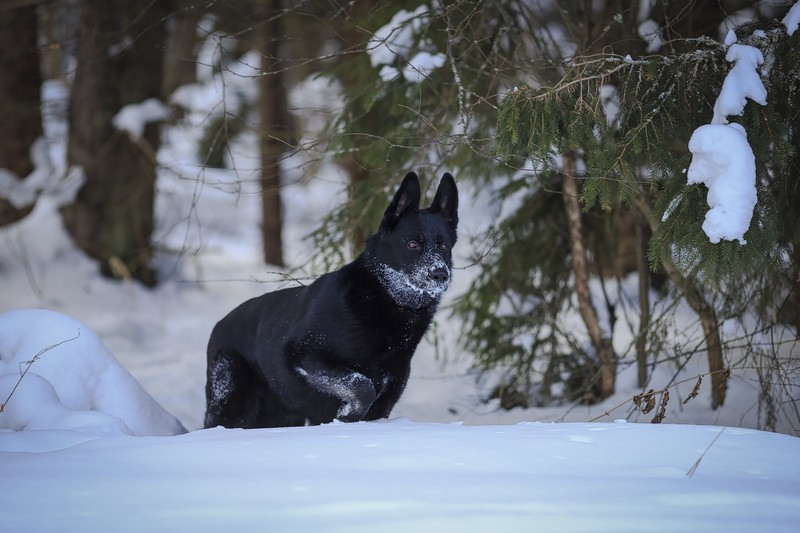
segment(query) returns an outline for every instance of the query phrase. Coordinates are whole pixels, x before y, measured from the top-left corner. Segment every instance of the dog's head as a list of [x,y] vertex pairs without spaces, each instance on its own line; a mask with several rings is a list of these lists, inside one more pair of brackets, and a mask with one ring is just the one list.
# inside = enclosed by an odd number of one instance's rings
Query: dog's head
[[449,286],[452,266],[452,248],[456,241],[458,197],[455,181],[448,172],[443,175],[431,206],[420,211],[420,186],[417,174],[410,172],[404,179],[384,215],[378,232],[369,239],[365,253],[370,268],[396,303],[402,306],[417,309],[436,303]]

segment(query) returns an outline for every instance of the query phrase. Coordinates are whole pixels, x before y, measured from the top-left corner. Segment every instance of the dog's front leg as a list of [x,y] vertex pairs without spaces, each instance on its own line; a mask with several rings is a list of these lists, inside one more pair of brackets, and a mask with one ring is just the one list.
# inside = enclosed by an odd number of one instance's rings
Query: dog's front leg
[[299,365],[295,367],[297,372],[314,388],[341,401],[337,414],[336,419],[345,422],[354,422],[363,420],[378,395],[371,380],[362,374],[346,367],[332,364],[309,355],[303,359]]

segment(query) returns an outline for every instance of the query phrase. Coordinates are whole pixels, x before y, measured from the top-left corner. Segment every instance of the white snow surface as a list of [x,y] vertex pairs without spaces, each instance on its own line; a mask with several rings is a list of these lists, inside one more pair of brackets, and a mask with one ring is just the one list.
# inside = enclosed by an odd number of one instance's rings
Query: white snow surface
[[425,423],[396,419],[391,421],[279,429],[247,430],[209,429],[175,437],[88,437],[67,432],[0,434],[0,480],[2,519],[5,531],[192,531],[391,532],[582,531],[629,532],[657,531],[795,532],[800,513],[800,439],[744,429],[697,426],[655,426],[624,423],[584,424],[580,423],[471,426]]
[[[725,406],[711,411],[708,386],[690,403],[669,402],[665,424],[654,425],[630,406],[630,397],[638,392],[630,348],[637,326],[615,328],[614,346],[623,357],[615,395],[597,406],[567,404],[506,411],[484,400],[498,379],[491,373],[479,379],[471,369],[472,359],[458,348],[459,325],[446,308],[475,275],[469,236],[480,234],[493,217],[486,195],[473,195],[467,181],[461,181],[460,240],[454,251],[453,280],[433,330],[416,351],[407,388],[388,421],[258,430],[204,429],[205,346],[213,324],[241,302],[266,291],[293,285],[279,269],[261,263],[258,196],[251,170],[258,159],[253,140],[243,135],[232,144],[232,169],[202,169],[194,148],[204,113],[194,108],[181,123],[165,129],[159,159],[155,266],[163,280],[156,289],[101,277],[97,264],[75,248],[61,224],[58,196],[45,190],[28,218],[0,229],[0,313],[0,352],[2,356],[0,454],[0,530],[9,532],[206,531],[610,531],[796,531],[800,518],[800,438],[759,431],[759,393],[753,376],[737,372],[730,378]],[[287,261],[304,266],[315,256],[310,242],[302,239],[332,204],[341,200],[345,182],[336,164],[311,152],[286,159],[287,181],[283,191]],[[152,431],[154,405],[161,405],[191,432],[173,436],[131,436]],[[675,328],[689,340],[703,335],[693,313],[679,304]],[[214,93],[202,84],[185,88],[186,101],[210,104]],[[702,350],[686,361],[681,379],[707,371]],[[661,364],[651,376],[654,389],[674,381],[673,369]],[[673,397],[686,397],[694,382],[672,387]],[[563,328],[581,329],[579,317],[566,316]],[[731,320],[722,333],[735,339],[740,332]],[[636,301],[624,293],[637,282],[630,278],[616,297]],[[783,419],[777,429],[796,434],[797,428]],[[314,102],[314,94],[293,95],[293,101]],[[21,381],[19,373],[41,352]],[[173,434],[172,415],[161,416]],[[313,160],[313,177],[301,172]],[[301,278],[306,274],[301,268],[288,274]]]

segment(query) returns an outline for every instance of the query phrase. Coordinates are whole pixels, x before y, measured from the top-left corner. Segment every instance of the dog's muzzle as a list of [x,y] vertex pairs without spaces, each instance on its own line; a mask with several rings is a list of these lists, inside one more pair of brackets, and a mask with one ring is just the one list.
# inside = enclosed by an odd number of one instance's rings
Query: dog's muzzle
[[430,280],[436,283],[445,283],[449,281],[449,273],[446,268],[440,267],[432,269],[429,273]]

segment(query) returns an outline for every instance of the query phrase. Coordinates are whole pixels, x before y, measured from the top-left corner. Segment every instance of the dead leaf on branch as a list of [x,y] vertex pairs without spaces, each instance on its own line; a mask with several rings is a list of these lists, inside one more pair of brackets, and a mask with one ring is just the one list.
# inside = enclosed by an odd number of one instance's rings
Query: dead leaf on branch
[[648,392],[636,395],[633,397],[633,401],[637,408],[644,414],[646,414],[653,410],[655,406],[655,393],[651,388]]
[[703,375],[698,375],[697,381],[689,395],[684,400],[682,403],[685,405],[687,403],[691,400],[697,397],[700,391]]
[[669,401],[670,397],[668,390],[664,390],[659,407],[659,409],[657,413],[650,422],[655,424],[660,423],[664,420],[666,413],[666,407]]

